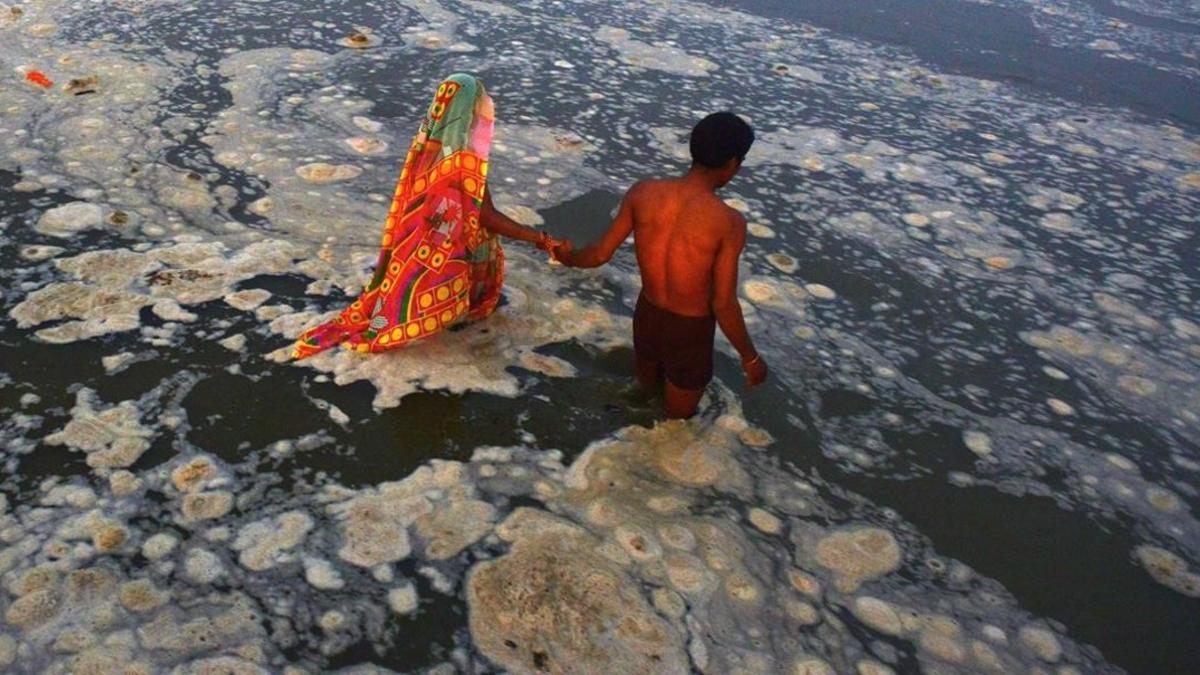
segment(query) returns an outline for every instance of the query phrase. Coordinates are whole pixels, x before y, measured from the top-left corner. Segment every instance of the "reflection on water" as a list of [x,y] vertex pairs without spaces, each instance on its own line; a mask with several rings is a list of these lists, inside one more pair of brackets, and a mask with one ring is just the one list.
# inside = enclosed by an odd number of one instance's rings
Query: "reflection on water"
[[[850,9],[825,3],[502,3],[467,0],[380,2],[44,2],[0,7],[5,85],[0,90],[0,304],[2,489],[0,666],[22,671],[151,670],[315,671],[363,666],[405,671],[804,672],[1187,672],[1195,667],[1200,530],[1196,517],[1200,388],[1196,220],[1200,207],[1200,146],[1195,137],[1195,13],[1180,3],[876,2]],[[516,218],[583,242],[597,235],[631,181],[684,166],[687,130],[704,111],[731,107],[752,119],[760,139],[726,199],[751,222],[741,281],[750,327],[775,370],[768,386],[745,392],[732,351],[718,355],[716,383],[692,423],[661,422],[658,397],[631,386],[629,320],[638,282],[628,249],[603,271],[566,271],[513,244],[504,305],[494,318],[378,359],[331,352],[294,366],[283,359],[289,339],[338,307],[366,276],[398,164],[430,84],[451,70],[478,70],[495,96],[500,120],[492,179],[498,205]]]

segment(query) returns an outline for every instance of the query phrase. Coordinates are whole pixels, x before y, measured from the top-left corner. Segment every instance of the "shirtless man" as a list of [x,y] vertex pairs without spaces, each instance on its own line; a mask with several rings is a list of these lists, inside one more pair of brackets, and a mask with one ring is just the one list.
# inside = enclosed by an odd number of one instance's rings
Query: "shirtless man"
[[739,354],[750,387],[759,384],[767,378],[768,368],[748,336],[737,294],[738,260],[745,243],[746,223],[741,214],[724,204],[714,193],[737,174],[755,136],[747,122],[727,111],[706,116],[692,131],[690,145],[693,165],[682,177],[638,182],[627,192],[614,222],[600,240],[577,251],[566,245],[555,249],[554,256],[568,266],[590,268],[605,264],[632,231],[643,286],[636,308],[633,327],[638,379],[649,387],[666,378],[665,401],[669,418],[692,417],[712,375],[715,326],[719,326]]

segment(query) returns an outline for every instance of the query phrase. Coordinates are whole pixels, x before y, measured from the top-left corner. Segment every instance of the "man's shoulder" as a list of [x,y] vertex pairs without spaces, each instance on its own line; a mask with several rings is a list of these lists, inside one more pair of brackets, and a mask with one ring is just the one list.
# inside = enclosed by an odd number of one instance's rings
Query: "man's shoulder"
[[747,221],[742,212],[722,202],[722,206],[723,206],[729,222],[733,227],[745,230],[747,226]]
[[670,190],[672,181],[669,179],[649,178],[635,182],[629,189],[627,194],[633,198],[664,192]]
[[723,213],[726,232],[736,236],[744,236],[747,230],[748,225],[745,216],[739,211],[721,201],[721,206]]

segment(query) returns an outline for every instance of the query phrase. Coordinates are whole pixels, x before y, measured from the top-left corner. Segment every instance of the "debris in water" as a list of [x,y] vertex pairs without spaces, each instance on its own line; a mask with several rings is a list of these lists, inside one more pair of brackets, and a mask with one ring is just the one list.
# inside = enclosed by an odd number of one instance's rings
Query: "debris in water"
[[584,138],[573,132],[568,132],[556,135],[555,140],[558,146],[563,149],[576,149],[582,147],[584,143]]
[[47,89],[53,86],[53,82],[44,74],[40,71],[32,70],[25,73],[26,80],[36,85]]
[[365,49],[379,45],[383,41],[372,34],[369,29],[358,29],[352,34],[341,41],[343,45],[351,48],[360,49]]
[[78,96],[96,92],[99,82],[99,78],[95,74],[84,78],[75,78],[70,80],[64,87],[65,92]]

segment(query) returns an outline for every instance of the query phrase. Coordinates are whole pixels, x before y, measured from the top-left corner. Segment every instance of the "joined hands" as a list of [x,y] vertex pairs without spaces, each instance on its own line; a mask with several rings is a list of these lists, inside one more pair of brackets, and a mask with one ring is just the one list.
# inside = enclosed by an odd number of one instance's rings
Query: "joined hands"
[[570,266],[570,256],[573,251],[573,246],[570,241],[553,237],[548,234],[543,232],[536,243],[537,247],[549,254],[551,262],[556,262]]
[[573,244],[568,240],[556,240],[549,251],[552,260],[561,264],[568,266],[573,266],[572,259],[572,255],[574,251]]

